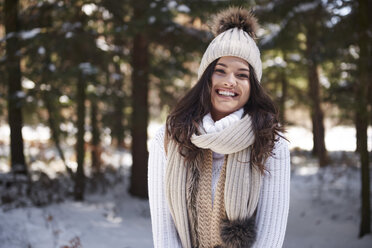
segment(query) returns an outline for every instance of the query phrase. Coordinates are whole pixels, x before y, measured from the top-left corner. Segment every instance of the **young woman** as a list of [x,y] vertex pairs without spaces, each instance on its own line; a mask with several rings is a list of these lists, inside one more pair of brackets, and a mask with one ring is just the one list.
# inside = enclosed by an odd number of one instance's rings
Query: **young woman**
[[216,16],[214,30],[217,35],[204,53],[198,72],[198,82],[178,103],[167,119],[166,127],[159,130],[150,147],[148,182],[154,244],[155,247],[186,247],[226,247],[230,248],[247,247],[281,247],[284,239],[289,206],[290,160],[287,142],[281,135],[282,129],[278,121],[278,114],[273,102],[260,85],[262,67],[259,50],[254,40],[257,23],[250,11],[237,8],[229,8]]

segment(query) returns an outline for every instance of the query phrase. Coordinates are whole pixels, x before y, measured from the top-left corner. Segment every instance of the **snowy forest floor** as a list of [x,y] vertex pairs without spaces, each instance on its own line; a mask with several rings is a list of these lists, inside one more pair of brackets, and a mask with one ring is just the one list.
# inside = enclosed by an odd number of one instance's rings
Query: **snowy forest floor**
[[[31,204],[14,193],[20,205],[4,204],[0,206],[0,248],[143,248],[152,247],[151,222],[148,201],[131,197],[127,192],[131,160],[129,152],[112,150],[104,154],[115,166],[106,173],[106,189],[99,188],[93,189],[97,181],[89,181],[85,202],[75,202],[68,196],[61,195],[59,204],[57,198],[52,197],[54,203],[41,207],[35,207]],[[284,244],[285,248],[336,248],[371,247],[372,241],[372,234],[358,239],[360,219],[360,170],[357,156],[352,151],[353,147],[339,147],[338,137],[342,132],[344,144],[351,144],[355,133],[346,129],[341,129],[329,138],[327,146],[335,149],[329,149],[332,164],[325,168],[318,168],[316,159],[310,156],[310,152],[304,150],[308,144],[303,142],[308,134],[298,130],[288,134],[292,146],[291,156],[292,167],[291,182],[291,202],[287,230]],[[38,186],[35,198],[40,200],[44,205],[50,198],[49,193],[61,194],[71,189],[72,183],[62,177],[56,190]],[[39,156],[40,150],[33,152],[29,146],[29,153],[35,157],[31,168],[43,170],[61,167],[54,164],[55,151],[45,150],[44,155],[51,156],[49,164],[41,164]],[[0,145],[0,169],[4,167],[5,156],[4,147]],[[59,176],[51,171],[44,171],[48,176]],[[347,151],[334,151],[341,148]],[[346,142],[344,137],[349,137]]]
[[[128,195],[126,190],[128,185],[128,174],[123,179],[103,193],[88,194],[84,202],[76,202],[69,200],[44,207],[28,207],[8,209],[3,206],[0,212],[0,247],[9,248],[27,247],[38,248],[76,248],[80,247],[99,248],[103,247],[120,248],[139,248],[152,247],[151,221],[149,212],[148,201],[134,198]],[[332,152],[331,156],[335,164],[325,168],[318,168],[314,159],[305,151],[292,151],[291,201],[290,211],[284,247],[289,248],[312,248],[323,247],[327,248],[354,247],[369,247],[372,243],[372,235],[368,235],[361,239],[357,238],[360,219],[359,213],[360,205],[360,176],[358,167],[350,165],[356,158],[352,152]]]

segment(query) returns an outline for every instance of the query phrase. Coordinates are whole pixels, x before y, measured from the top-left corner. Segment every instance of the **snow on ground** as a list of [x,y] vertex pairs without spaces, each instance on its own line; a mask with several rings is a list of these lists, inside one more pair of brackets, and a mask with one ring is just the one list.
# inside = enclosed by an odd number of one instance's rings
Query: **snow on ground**
[[300,165],[292,170],[291,185],[291,195],[289,216],[285,241],[283,247],[288,248],[350,248],[354,247],[364,248],[371,247],[372,241],[372,235],[367,235],[361,239],[357,239],[359,230],[360,218],[360,172],[358,168],[345,165],[332,166],[320,169],[311,164],[307,166]]
[[[130,197],[126,191],[127,185],[126,181],[117,185],[104,194],[88,195],[86,202],[77,202],[69,201],[40,208],[32,207],[9,210],[0,210],[0,247],[7,248],[19,248],[23,247],[42,248],[78,247],[100,248],[105,247],[116,248],[139,248],[152,247],[151,222],[149,212],[148,201]],[[315,166],[315,161],[305,156],[297,156],[293,157],[291,188],[291,204],[286,236],[283,248],[342,248],[357,247],[364,248],[371,247],[372,241],[372,235],[368,235],[361,239],[357,239],[360,219],[359,215],[360,201],[359,168],[345,164],[321,169]]]
[[[76,248],[80,247],[99,248],[143,248],[152,247],[151,221],[149,212],[148,201],[130,197],[126,191],[129,179],[127,177],[124,181],[111,188],[104,194],[88,194],[85,202],[76,202],[69,200],[59,204],[54,204],[44,207],[32,207],[13,209],[9,210],[0,205],[0,248]],[[308,152],[298,152],[292,152],[291,201],[286,237],[283,248],[328,248],[371,247],[372,241],[372,235],[368,235],[361,239],[357,239],[360,221],[360,171],[357,165],[357,157],[351,152],[331,152],[331,156],[336,162],[327,168],[319,169],[316,165],[316,160],[310,157]],[[355,149],[355,131],[348,127],[340,127],[327,133],[326,141],[329,151],[338,150],[351,151]],[[291,148],[299,147],[306,150],[311,142],[311,134],[303,128],[289,128],[287,135],[291,141]],[[114,166],[126,166],[124,170],[129,171],[128,165],[131,161],[130,154],[124,151],[111,150],[106,148],[104,160],[110,160]],[[150,136],[158,129],[158,125],[151,128]],[[5,148],[0,143],[0,150]],[[338,138],[342,136],[342,143]]]
[[76,248],[80,247],[101,248],[108,247],[113,248],[117,247],[122,248],[152,247],[151,225],[149,211],[148,201],[130,197],[126,192],[126,188],[122,183],[110,190],[107,194],[101,195],[89,195],[85,202],[77,202],[69,201],[62,203],[39,208],[35,207],[21,208],[5,211],[0,209],[0,248]]

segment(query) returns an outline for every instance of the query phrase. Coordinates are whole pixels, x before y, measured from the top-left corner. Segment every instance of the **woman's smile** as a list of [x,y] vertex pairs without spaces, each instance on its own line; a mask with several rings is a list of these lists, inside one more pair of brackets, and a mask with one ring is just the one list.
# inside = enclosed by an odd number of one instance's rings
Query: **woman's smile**
[[250,93],[249,72],[249,66],[246,61],[237,57],[227,56],[219,59],[218,63],[217,63],[212,76],[212,83],[211,98],[212,108],[211,113],[214,120],[216,121],[234,112],[243,106],[248,101]]
[[217,89],[216,92],[219,96],[224,97],[231,97],[231,98],[239,96],[237,95],[239,94],[235,92],[227,89],[228,90],[224,89]]

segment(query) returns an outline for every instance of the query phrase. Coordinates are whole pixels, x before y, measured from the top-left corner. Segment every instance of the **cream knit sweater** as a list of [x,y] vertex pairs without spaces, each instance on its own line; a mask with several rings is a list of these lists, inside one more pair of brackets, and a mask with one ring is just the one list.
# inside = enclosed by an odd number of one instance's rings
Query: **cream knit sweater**
[[[290,163],[290,159],[288,145],[285,140],[281,139],[275,144],[274,151],[274,156],[269,158],[266,163],[266,167],[268,170],[263,178],[258,206],[256,221],[257,231],[257,239],[253,248],[273,248],[282,247],[286,228],[289,207]],[[155,248],[173,248],[182,247],[166,201],[164,181],[166,161],[164,149],[164,137],[165,127],[162,127],[157,133],[151,142],[149,149],[149,157],[148,180],[149,197],[154,245]],[[203,120],[203,126],[207,133],[220,131],[227,126],[241,118],[243,111],[241,109],[214,123],[210,115],[205,116]],[[219,176],[224,160],[224,156],[217,153],[213,153],[212,192],[211,201],[213,199]]]

